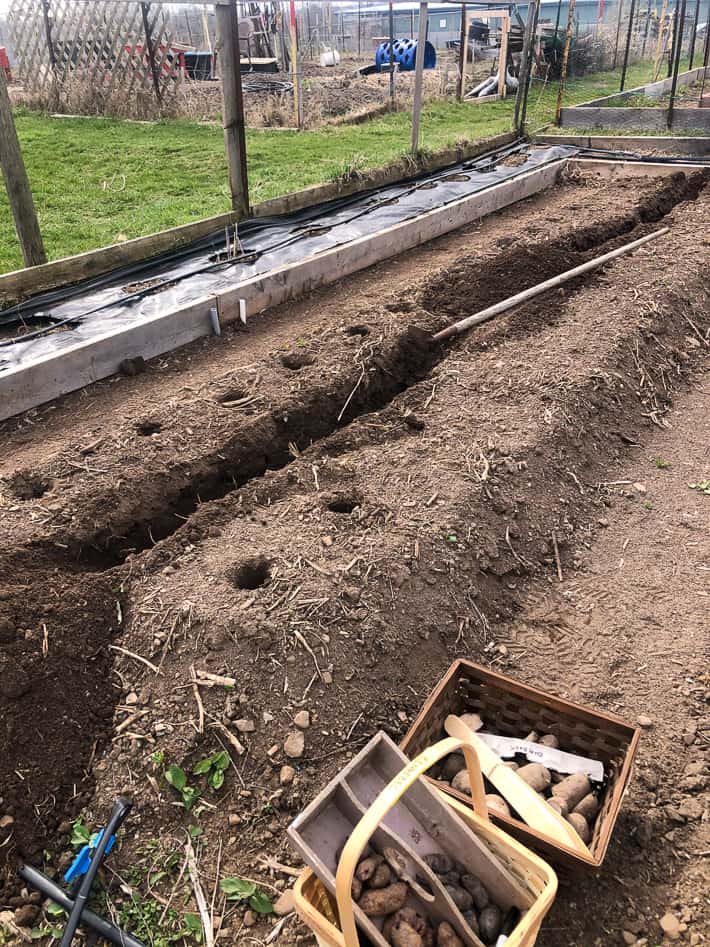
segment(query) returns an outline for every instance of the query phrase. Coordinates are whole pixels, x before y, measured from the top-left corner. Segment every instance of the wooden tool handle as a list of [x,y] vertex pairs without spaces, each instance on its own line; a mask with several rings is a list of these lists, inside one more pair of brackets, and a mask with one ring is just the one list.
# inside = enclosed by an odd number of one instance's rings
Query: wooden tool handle
[[444,726],[447,733],[456,738],[464,739],[467,733],[478,757],[480,768],[488,779],[523,820],[532,828],[548,836],[556,842],[589,857],[590,851],[573,827],[508,766],[457,716],[451,715],[446,718]]
[[462,748],[470,779],[473,808],[479,817],[489,821],[480,763],[471,738],[474,734],[469,730],[463,737],[449,737],[426,749],[403,769],[379,794],[352,832],[342,852],[336,873],[336,898],[342,930],[346,947],[359,947],[351,890],[355,870],[361,855],[376,828],[409,788],[435,763],[443,757]]

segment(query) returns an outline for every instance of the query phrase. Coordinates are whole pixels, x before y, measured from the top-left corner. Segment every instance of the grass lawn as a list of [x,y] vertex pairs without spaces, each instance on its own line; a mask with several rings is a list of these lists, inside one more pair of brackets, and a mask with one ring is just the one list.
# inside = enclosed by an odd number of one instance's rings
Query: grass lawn
[[[38,113],[17,112],[16,122],[49,259],[54,259],[184,223],[230,209],[221,128],[182,120],[143,124],[101,119],[54,119]],[[253,203],[329,180],[355,167],[363,169],[385,164],[406,152],[410,134],[410,115],[401,111],[360,125],[329,127],[301,133],[277,130],[249,130],[247,138],[251,198]],[[426,105],[422,115],[422,145],[433,151],[462,139],[475,140],[510,130],[515,99],[505,101],[479,105],[437,102]],[[4,190],[0,187],[0,273],[21,267],[22,261]],[[618,91],[619,72],[593,75],[569,83],[565,105]],[[535,82],[530,93],[528,117],[532,130],[552,119],[558,86]],[[627,88],[649,78],[650,63],[630,68]]]

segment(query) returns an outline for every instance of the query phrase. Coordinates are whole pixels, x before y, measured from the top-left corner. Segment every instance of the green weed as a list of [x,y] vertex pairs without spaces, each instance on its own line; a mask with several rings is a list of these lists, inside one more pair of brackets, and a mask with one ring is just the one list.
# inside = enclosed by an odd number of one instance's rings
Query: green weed
[[254,882],[236,877],[227,877],[220,880],[220,888],[227,897],[227,901],[248,901],[250,907],[257,913],[268,914],[274,910],[270,899]]

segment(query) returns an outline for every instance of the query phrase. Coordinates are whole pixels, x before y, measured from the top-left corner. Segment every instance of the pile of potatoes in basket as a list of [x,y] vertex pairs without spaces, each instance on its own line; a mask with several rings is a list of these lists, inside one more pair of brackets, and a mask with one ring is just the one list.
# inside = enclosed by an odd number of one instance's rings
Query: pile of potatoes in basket
[[[373,918],[384,918],[382,933],[386,941],[394,947],[465,947],[451,924],[443,920],[436,924],[419,909],[406,904],[413,890],[420,889],[431,892],[428,882],[419,876],[415,879],[407,876],[403,860],[396,850],[385,847],[384,854],[370,852],[358,863],[353,882],[352,897],[366,915]],[[484,885],[462,866],[457,864],[447,854],[435,853],[422,857],[459,910],[468,925],[484,944],[494,944],[500,933],[504,918],[500,907],[494,903]]]
[[[588,844],[592,838],[594,825],[599,809],[599,800],[588,777],[579,773],[566,776],[548,769],[540,763],[530,763],[521,758],[524,762],[506,761],[506,765],[510,767],[572,825],[584,843]],[[452,788],[467,795],[471,794],[469,778],[462,753],[458,751],[444,758],[436,772],[432,771],[431,775],[450,784]],[[559,749],[559,740],[552,734],[541,735],[534,731],[525,737],[525,741]],[[512,816],[508,804],[502,797],[491,792],[486,798],[490,810]],[[480,729],[483,723],[477,714],[462,714],[461,719],[474,730]]]

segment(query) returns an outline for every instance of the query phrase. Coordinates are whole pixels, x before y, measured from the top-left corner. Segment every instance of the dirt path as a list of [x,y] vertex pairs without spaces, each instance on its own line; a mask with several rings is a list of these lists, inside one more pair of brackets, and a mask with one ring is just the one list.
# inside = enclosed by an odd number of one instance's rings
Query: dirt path
[[[700,518],[708,497],[670,478],[707,478],[707,422],[686,454],[698,471],[685,470],[671,405],[707,365],[708,299],[708,190],[701,177],[622,182],[605,186],[581,179],[252,322],[248,331],[190,346],[133,379],[112,379],[1,427],[8,450],[1,468],[0,701],[8,751],[0,760],[1,812],[12,820],[3,837],[4,902],[27,908],[12,875],[15,857],[67,859],[69,820],[81,811],[94,823],[119,791],[132,794],[137,811],[108,885],[110,900],[139,936],[156,936],[155,913],[178,879],[185,828],[197,824],[203,876],[246,874],[282,889],[287,877],[263,874],[266,855],[294,864],[284,840],[284,827],[347,758],[381,727],[398,739],[454,655],[465,655],[611,710],[654,718],[643,752],[667,753],[699,711],[703,596],[691,597],[685,569],[673,573],[676,592],[656,597],[649,579],[660,568],[653,484],[674,483],[673,501]],[[701,862],[694,853],[707,849],[685,795],[707,789],[702,769],[681,786],[677,774],[707,742],[701,718],[684,760],[662,766],[652,818],[647,781],[660,767],[646,755],[600,883],[561,896],[542,943],[592,945],[620,932],[629,897],[645,923],[674,903],[663,885],[678,872],[682,905],[704,918],[694,899]],[[546,295],[439,351],[428,346],[425,333],[656,227],[660,219],[672,226],[668,237],[551,297]],[[245,747],[218,793],[201,785],[201,802],[188,814],[162,775],[171,763],[186,769],[228,743],[214,721],[236,733]],[[193,669],[234,678],[234,689],[200,688],[204,722],[191,683]],[[309,712],[302,756],[288,757],[283,748],[296,712]],[[247,937],[244,910],[226,905],[225,938]],[[677,666],[689,694],[655,695],[655,681],[668,682]],[[598,484],[612,479],[646,483],[628,499]],[[703,379],[678,417],[702,418]],[[552,529],[559,538],[565,581],[559,588],[549,542]],[[646,834],[668,831],[669,804],[678,811],[677,841]],[[178,930],[182,917],[167,912],[161,937]],[[694,626],[697,645],[692,659],[681,650]],[[671,467],[652,468],[646,458],[668,454]],[[671,628],[656,613],[676,608]],[[613,586],[600,564],[614,563]],[[291,923],[281,939],[301,936]],[[613,593],[629,592],[623,610]]]

